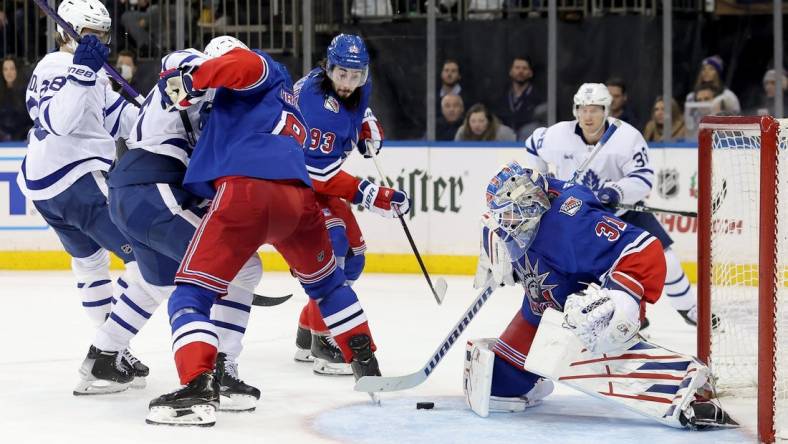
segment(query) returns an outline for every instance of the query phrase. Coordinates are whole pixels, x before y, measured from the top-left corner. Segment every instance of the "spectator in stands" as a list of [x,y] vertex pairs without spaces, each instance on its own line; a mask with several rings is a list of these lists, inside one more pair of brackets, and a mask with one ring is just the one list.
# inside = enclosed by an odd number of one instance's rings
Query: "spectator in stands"
[[526,56],[517,56],[511,62],[509,74],[511,82],[510,86],[499,100],[495,108],[496,115],[500,117],[501,122],[514,130],[519,140],[524,140],[539,126],[543,124],[536,116],[536,111],[542,101],[541,96],[536,92],[532,81],[534,77],[533,65],[530,58]]
[[640,128],[640,122],[637,117],[627,105],[628,99],[625,81],[618,77],[612,77],[606,81],[606,85],[611,96],[612,96],[612,100],[610,112],[610,116],[617,118],[628,123],[636,128]]
[[21,75],[20,66],[14,58],[7,57],[2,60],[2,82],[0,82],[0,141],[17,140],[24,140],[28,131],[32,126],[32,122],[29,117],[25,104],[26,81]]
[[[665,109],[663,98],[664,97],[660,96],[656,98],[652,111],[651,119],[646,123],[643,133],[644,138],[647,142],[654,141],[663,141]],[[671,99],[671,124],[672,130],[670,140],[681,140],[686,138],[686,129],[683,114],[678,103],[675,99]]]
[[[700,71],[696,80],[694,91],[687,95],[686,101],[697,101],[696,97],[699,87],[703,84],[710,84],[717,93],[714,98],[715,104],[715,108],[719,111],[724,111],[737,114],[741,112],[741,107],[737,96],[725,86],[722,80],[723,67],[724,67],[722,59],[719,56],[715,55],[703,59]],[[708,91],[709,87],[704,88]]]
[[[777,88],[776,84],[777,76],[777,71],[774,69],[769,69],[764,75],[762,82],[763,90],[756,102],[756,107],[747,114],[764,115],[775,115],[775,99]],[[788,77],[783,69],[782,82],[782,94],[778,97],[782,97],[784,107],[788,105],[786,101],[786,91],[788,91]],[[784,109],[784,115],[787,114],[788,109]]]
[[439,100],[448,94],[461,95],[464,93],[460,82],[462,77],[461,76],[459,63],[454,59],[449,58],[444,61],[440,75],[441,79],[441,86],[439,90]]
[[[132,87],[136,91],[143,95],[147,94],[147,89],[145,88],[137,75],[138,68],[136,62],[136,55],[131,50],[123,50],[119,51],[115,66],[118,72]],[[118,92],[121,88],[120,84],[113,80],[113,89]]]
[[436,122],[436,140],[443,141],[448,141],[455,140],[455,135],[463,123],[464,109],[464,103],[461,96],[454,94],[447,94],[441,98],[441,113]]
[[499,121],[483,104],[477,103],[470,108],[465,117],[463,124],[457,131],[454,140],[459,141],[516,141],[516,136],[513,130]]

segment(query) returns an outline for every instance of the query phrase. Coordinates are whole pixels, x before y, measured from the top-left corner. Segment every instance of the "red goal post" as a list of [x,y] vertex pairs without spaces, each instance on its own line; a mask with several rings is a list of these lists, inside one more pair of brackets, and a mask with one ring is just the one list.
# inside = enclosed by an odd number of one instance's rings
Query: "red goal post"
[[[778,297],[784,286],[784,263],[780,263],[779,242],[787,233],[778,233],[778,209],[788,197],[780,195],[779,153],[786,150],[780,122],[769,116],[751,117],[708,116],[703,118],[700,126],[698,159],[699,191],[698,214],[698,357],[709,364],[718,381],[721,393],[733,386],[732,394],[757,397],[757,426],[759,439],[764,442],[774,442],[778,416],[778,329],[786,329],[788,325],[780,325]],[[712,331],[711,312],[720,317],[720,326]],[[750,347],[757,343],[757,354],[747,352],[747,336],[751,336]],[[745,223],[737,230],[728,229],[736,218]]]

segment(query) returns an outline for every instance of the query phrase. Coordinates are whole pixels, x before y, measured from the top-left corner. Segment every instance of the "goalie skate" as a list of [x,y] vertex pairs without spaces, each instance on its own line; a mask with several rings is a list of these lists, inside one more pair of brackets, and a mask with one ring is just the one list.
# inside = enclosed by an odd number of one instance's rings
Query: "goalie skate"
[[683,411],[679,418],[682,425],[686,427],[701,430],[714,427],[735,428],[740,425],[735,421],[714,401],[701,399],[690,403],[687,408]]
[[293,359],[297,362],[313,362],[314,358],[311,352],[312,335],[310,330],[299,326],[297,331],[296,342],[296,352]]
[[80,380],[73,392],[74,396],[106,394],[121,392],[129,388],[134,378],[133,371],[123,359],[121,352],[102,351],[92,345],[79,370]]
[[214,425],[216,421],[216,411],[219,405],[219,386],[213,372],[206,372],[198,376],[184,387],[173,392],[161,396],[151,401],[149,407],[149,413],[146,419],[146,423],[156,425],[196,426],[209,427]]
[[318,375],[335,376],[352,375],[353,371],[350,364],[346,363],[341,351],[330,336],[325,335],[313,334],[311,341],[311,354],[314,359],[313,372]]
[[252,386],[247,384],[238,377],[237,363],[228,361],[225,353],[218,353],[216,365],[215,376],[219,384],[220,398],[219,411],[246,412],[251,412],[255,410],[256,404],[260,397],[260,390]]

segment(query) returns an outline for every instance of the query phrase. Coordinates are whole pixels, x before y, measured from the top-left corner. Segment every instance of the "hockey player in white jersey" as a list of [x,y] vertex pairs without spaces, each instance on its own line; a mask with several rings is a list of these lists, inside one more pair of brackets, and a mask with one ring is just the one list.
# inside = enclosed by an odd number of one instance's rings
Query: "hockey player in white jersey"
[[[548,128],[539,128],[526,140],[527,160],[536,164],[545,172],[549,170],[560,180],[569,180],[589,155],[613,120],[609,116],[612,99],[605,84],[588,83],[581,85],[574,97],[573,112],[576,120],[560,122]],[[623,123],[596,155],[578,181],[592,189],[602,203],[614,210],[618,204],[633,204],[643,201],[651,191],[655,173],[650,165],[648,147],[640,132],[629,124]],[[650,213],[630,211],[617,213],[621,219],[643,229],[658,238],[663,245],[667,267],[667,271],[664,290],[672,305],[689,325],[697,325],[697,297],[681,267],[680,261],[670,247],[673,241],[654,216]],[[642,327],[648,326],[647,319]]]
[[[170,110],[162,104],[162,92],[157,86],[148,94],[129,135],[127,152],[120,157],[109,175],[110,217],[131,244],[144,281],[145,292],[127,291],[116,304],[109,318],[99,330],[92,345],[103,350],[123,350],[162,302],[174,289],[174,277],[191,239],[208,208],[207,203],[183,189],[181,185],[192,152],[207,118],[215,90],[210,90],[202,98],[201,104],[182,111]],[[242,348],[241,342],[248,323],[254,289],[262,277],[262,265],[256,253],[249,260],[232,282],[226,295],[214,304],[211,315],[219,341],[219,351],[216,362],[216,377],[220,386],[220,410],[252,411],[261,392],[239,379],[237,360]],[[205,53],[192,49],[172,52],[162,59],[161,68],[163,72],[189,66],[198,66],[207,59],[220,56],[234,48],[247,48],[239,40],[229,36],[219,36],[210,41]]]
[[[115,301],[121,298],[122,292],[138,289],[139,274],[130,245],[110,219],[105,174],[115,157],[115,139],[127,136],[137,110],[114,92],[102,67],[109,54],[108,44],[112,20],[100,0],[65,0],[58,6],[58,14],[82,36],[80,44],[71,39],[59,25],[56,39],[60,50],[48,54],[38,63],[32,74],[26,94],[26,105],[34,126],[28,134],[28,149],[17,178],[19,187],[58,236],[65,250],[72,258],[72,265],[83,306],[92,322],[98,327],[105,321]],[[82,379],[74,393],[88,393],[98,374],[105,372],[121,375],[120,380],[127,386],[136,377],[141,378],[137,381],[141,386],[149,370],[124,349],[108,352],[92,347],[80,372]],[[109,273],[109,250],[126,263],[126,272],[118,279],[114,289]],[[106,389],[103,383],[96,390]]]

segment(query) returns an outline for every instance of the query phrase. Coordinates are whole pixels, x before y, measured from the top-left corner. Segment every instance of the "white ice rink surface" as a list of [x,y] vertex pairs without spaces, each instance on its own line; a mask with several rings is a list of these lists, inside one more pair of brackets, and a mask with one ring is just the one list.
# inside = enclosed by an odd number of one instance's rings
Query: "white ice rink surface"
[[[382,395],[382,406],[372,406],[365,394],[352,391],[353,377],[319,377],[312,374],[311,366],[292,361],[298,315],[306,299],[296,281],[286,273],[266,273],[257,293],[272,295],[295,293],[293,299],[278,307],[254,307],[240,362],[241,377],[263,391],[255,413],[219,414],[215,428],[185,428],[145,425],[146,405],[153,398],[178,386],[171,350],[165,306],[160,308],[132,344],[135,354],[151,367],[147,388],[111,395],[83,397],[72,396],[78,368],[92,338],[92,330],[80,304],[70,272],[0,272],[0,298],[3,316],[0,325],[0,443],[191,443],[312,443],[335,442],[360,443],[588,443],[731,443],[754,442],[754,433],[747,429],[694,432],[670,429],[562,386],[541,405],[520,414],[494,414],[482,420],[465,407],[461,389],[463,344],[467,338],[498,336],[521,304],[522,292],[508,287],[497,291],[427,382],[409,391]],[[363,275],[355,288],[368,315],[377,346],[383,375],[402,375],[420,368],[477,294],[471,287],[471,277],[448,277],[449,288],[444,305],[438,308],[421,275]],[[649,312],[651,341],[687,354],[695,352],[694,332],[663,299]],[[415,410],[416,401],[435,401],[434,410]]]

